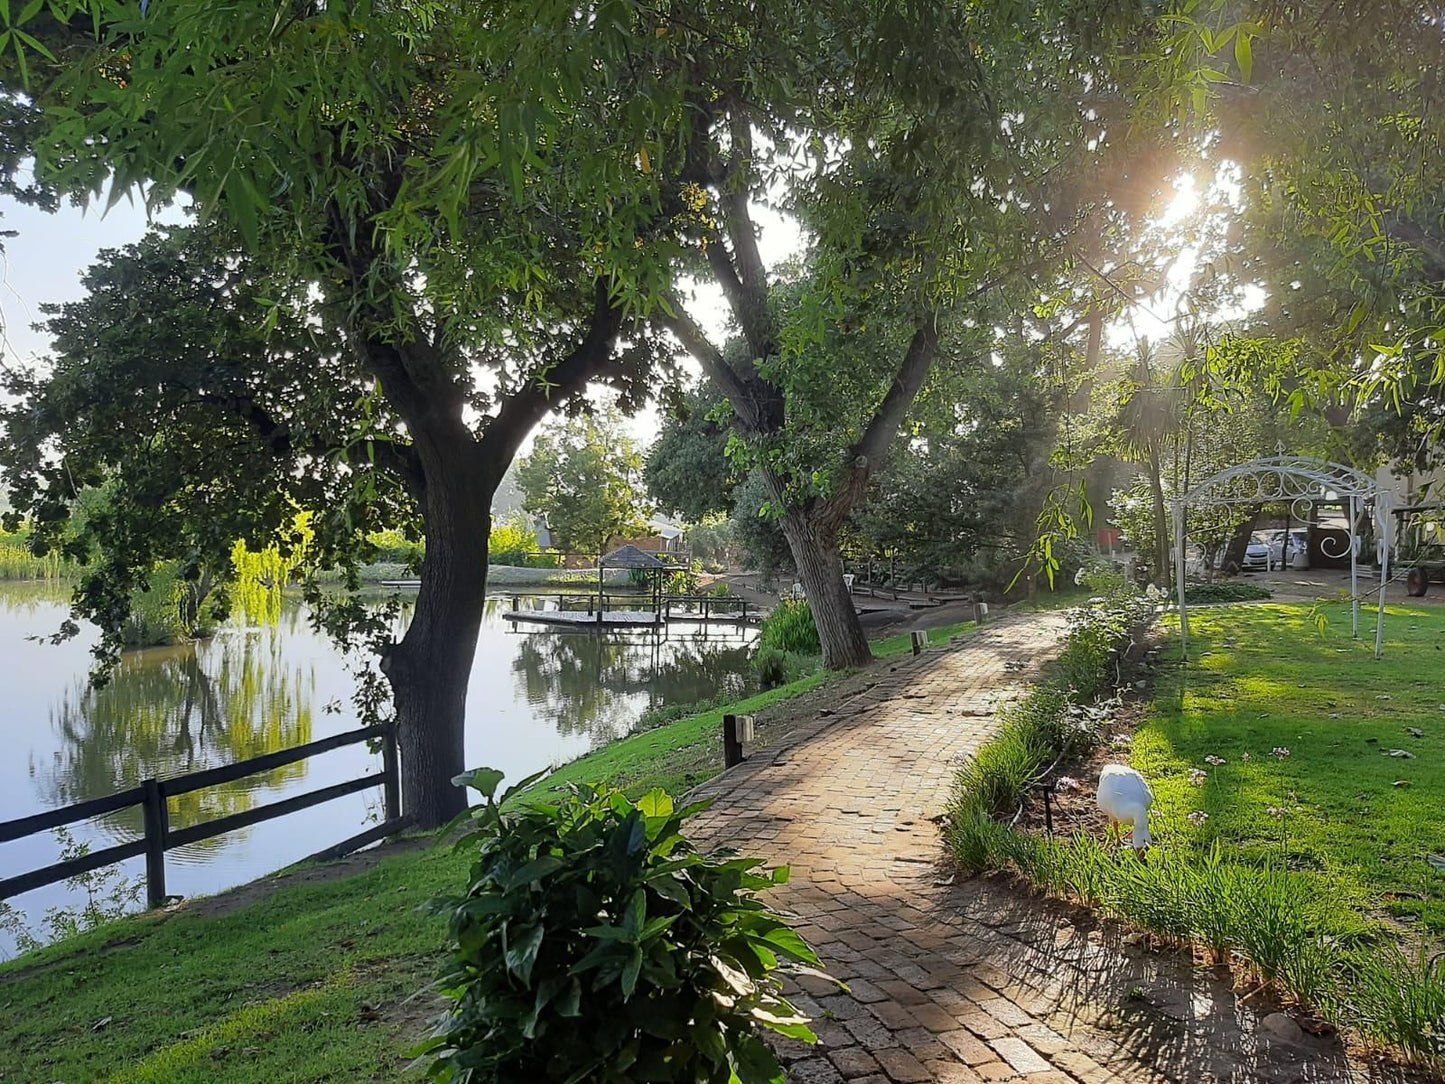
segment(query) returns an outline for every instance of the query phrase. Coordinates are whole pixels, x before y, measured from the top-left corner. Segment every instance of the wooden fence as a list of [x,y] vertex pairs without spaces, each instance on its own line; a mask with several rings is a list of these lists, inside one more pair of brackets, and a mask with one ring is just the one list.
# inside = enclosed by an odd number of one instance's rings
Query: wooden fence
[[[383,787],[384,821],[310,857],[319,860],[336,858],[394,833],[408,824],[400,809],[399,762],[395,724],[384,724],[351,731],[232,764],[165,779],[147,778],[139,786],[104,797],[0,823],[0,844],[138,805],[143,809],[144,837],[0,880],[0,900],[142,855],[146,858],[147,899],[152,908],[166,903],[165,851],[237,830],[376,786]],[[168,799],[284,766],[340,747],[367,741],[380,741],[384,770],[182,829],[169,827]]]

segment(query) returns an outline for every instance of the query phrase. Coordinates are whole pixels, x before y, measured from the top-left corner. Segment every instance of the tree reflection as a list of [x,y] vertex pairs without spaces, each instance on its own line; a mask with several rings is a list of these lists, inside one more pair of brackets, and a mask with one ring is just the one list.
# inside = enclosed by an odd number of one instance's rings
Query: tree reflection
[[744,692],[749,679],[751,648],[745,643],[722,644],[699,636],[660,637],[648,632],[630,637],[554,632],[524,633],[512,664],[518,686],[539,719],[547,720],[563,735],[588,735],[595,745],[622,736],[632,728],[641,712],[650,708],[687,703]]
[[[231,763],[312,741],[314,674],[285,662],[281,639],[274,629],[222,636],[200,646],[194,644],[126,653],[109,683],[98,689],[79,679],[52,714],[52,724],[59,739],[53,762],[42,776],[47,805],[57,806],[99,797],[138,785],[145,777],[170,776]],[[252,808],[261,794],[305,777],[306,762],[298,762],[258,775],[170,799],[171,825],[182,827]],[[134,807],[108,816],[107,823],[126,838],[142,832],[140,808]]]

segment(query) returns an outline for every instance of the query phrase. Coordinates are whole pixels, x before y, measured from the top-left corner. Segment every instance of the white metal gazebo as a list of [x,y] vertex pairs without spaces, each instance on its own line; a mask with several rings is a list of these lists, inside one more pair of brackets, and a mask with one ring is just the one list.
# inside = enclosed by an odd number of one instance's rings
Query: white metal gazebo
[[1346,465],[1323,460],[1281,454],[1242,463],[1211,476],[1171,500],[1175,541],[1175,571],[1183,648],[1187,659],[1188,617],[1185,593],[1185,512],[1189,506],[1287,503],[1301,520],[1307,519],[1309,507],[1316,502],[1339,502],[1347,505],[1350,529],[1352,625],[1355,638],[1359,636],[1360,599],[1358,577],[1361,542],[1359,532],[1360,516],[1367,503],[1371,504],[1380,542],[1380,586],[1376,630],[1375,657],[1380,658],[1383,648],[1383,627],[1390,547],[1390,518],[1387,495],[1371,475]]

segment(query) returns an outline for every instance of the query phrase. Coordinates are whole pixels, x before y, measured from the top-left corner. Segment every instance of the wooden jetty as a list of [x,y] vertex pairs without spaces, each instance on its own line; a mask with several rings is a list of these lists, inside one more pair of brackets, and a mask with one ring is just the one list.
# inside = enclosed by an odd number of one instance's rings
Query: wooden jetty
[[652,611],[631,611],[617,610],[605,611],[599,609],[593,612],[577,610],[512,610],[502,616],[507,621],[579,628],[622,628],[653,627],[666,623],[662,615]]

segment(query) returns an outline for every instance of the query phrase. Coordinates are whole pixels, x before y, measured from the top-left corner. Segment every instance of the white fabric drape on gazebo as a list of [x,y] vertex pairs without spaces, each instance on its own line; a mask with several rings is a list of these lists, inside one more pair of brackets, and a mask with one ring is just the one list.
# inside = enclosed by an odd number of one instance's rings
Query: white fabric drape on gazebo
[[1175,570],[1183,651],[1187,661],[1188,617],[1185,590],[1185,543],[1186,509],[1191,506],[1284,503],[1295,505],[1319,501],[1346,502],[1349,512],[1351,547],[1351,591],[1353,635],[1358,639],[1360,603],[1358,569],[1361,542],[1358,529],[1360,514],[1367,502],[1371,503],[1380,541],[1380,583],[1376,630],[1375,658],[1380,658],[1383,648],[1383,626],[1391,531],[1388,497],[1371,475],[1350,466],[1322,460],[1281,454],[1245,462],[1209,477],[1171,500],[1175,541]]

